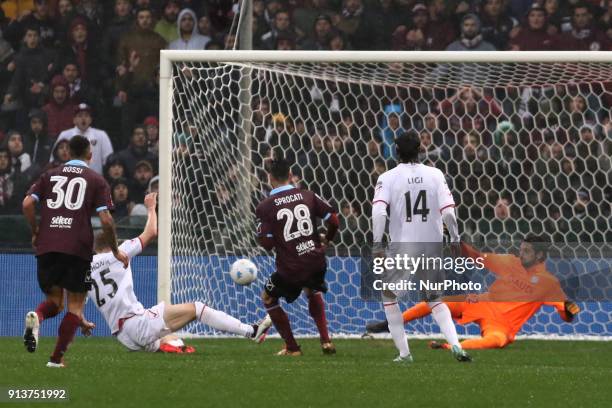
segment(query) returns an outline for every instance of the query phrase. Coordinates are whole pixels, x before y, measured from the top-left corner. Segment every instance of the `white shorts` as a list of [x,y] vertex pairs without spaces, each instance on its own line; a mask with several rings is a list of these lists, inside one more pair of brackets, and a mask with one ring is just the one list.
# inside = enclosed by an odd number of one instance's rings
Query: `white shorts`
[[165,307],[165,302],[160,302],[159,304],[150,308],[145,310],[144,314],[131,317],[125,321],[121,330],[116,338],[127,348],[132,351],[138,351],[143,350],[151,352],[156,352],[159,348],[161,338],[171,333],[170,329],[167,327],[163,318]]

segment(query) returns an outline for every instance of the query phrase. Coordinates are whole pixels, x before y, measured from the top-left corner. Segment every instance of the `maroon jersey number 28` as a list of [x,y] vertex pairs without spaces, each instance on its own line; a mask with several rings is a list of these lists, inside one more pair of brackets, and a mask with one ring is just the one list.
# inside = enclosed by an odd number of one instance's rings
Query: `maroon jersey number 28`
[[325,251],[321,246],[317,228],[317,219],[327,220],[334,211],[332,207],[313,192],[306,190],[297,189],[292,186],[283,186],[271,191],[271,195],[260,203],[255,211],[258,221],[258,236],[273,239],[276,252],[276,267],[279,274],[291,281],[298,282],[307,280],[311,274],[319,271],[326,266]]
[[39,225],[39,231],[36,249],[36,255],[52,252],[58,252],[73,255],[91,261],[93,253],[93,232],[91,222],[91,217],[100,211],[111,209],[112,203],[110,189],[104,178],[94,171],[88,168],[84,162],[74,160],[45,173],[30,187],[28,194],[41,203],[41,217]]

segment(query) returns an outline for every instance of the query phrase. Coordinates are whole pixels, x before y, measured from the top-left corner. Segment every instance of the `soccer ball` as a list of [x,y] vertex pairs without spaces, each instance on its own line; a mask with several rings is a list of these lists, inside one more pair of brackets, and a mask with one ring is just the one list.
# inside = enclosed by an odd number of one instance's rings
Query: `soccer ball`
[[253,262],[248,259],[239,259],[233,263],[230,269],[230,276],[234,282],[240,285],[248,285],[256,280],[258,271],[256,266]]

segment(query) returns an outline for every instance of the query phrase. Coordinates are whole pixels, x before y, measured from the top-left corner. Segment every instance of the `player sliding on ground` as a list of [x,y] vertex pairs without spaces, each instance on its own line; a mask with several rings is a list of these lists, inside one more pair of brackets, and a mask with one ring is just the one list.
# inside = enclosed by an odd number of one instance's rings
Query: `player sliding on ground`
[[[325,248],[335,235],[339,225],[337,215],[329,204],[310,191],[297,189],[289,183],[290,175],[290,165],[283,159],[275,159],[269,165],[269,182],[273,188],[269,196],[257,206],[256,213],[258,220],[258,241],[267,250],[276,249],[276,270],[267,281],[262,295],[262,299],[275,327],[285,342],[285,347],[277,355],[301,356],[302,352],[293,335],[287,315],[279,303],[279,298],[284,297],[287,303],[295,301],[304,289],[307,296],[309,312],[315,322],[320,335],[320,340],[323,353],[334,354],[336,350],[329,337],[322,293],[326,292],[325,276],[327,268]],[[316,227],[318,218],[325,220],[327,228],[326,236],[318,235]]]
[[[215,329],[252,339],[259,343],[263,341],[271,325],[271,321],[268,315],[259,323],[251,325],[242,323],[237,319],[221,311],[216,310],[199,301],[173,305],[162,302],[148,309],[139,302],[134,292],[131,268],[123,269],[122,265],[113,257],[103,235],[97,235],[95,242],[95,253],[91,267],[92,288],[89,292],[89,297],[103,315],[113,334],[124,346],[133,351],[145,350],[151,352],[159,351],[181,353],[194,351],[193,347],[188,347],[176,336],[171,334],[181,329],[191,322],[196,320]],[[119,248],[126,253],[130,260],[137,255],[157,236],[156,193],[150,193],[145,198],[144,203],[147,208],[148,217],[144,230],[138,237],[121,244]]]
[[[438,169],[417,162],[422,143],[416,132],[409,132],[399,136],[395,141],[397,154],[400,162],[395,168],[384,173],[378,178],[374,195],[372,212],[374,256],[379,257],[386,255],[382,249],[382,242],[387,220],[387,207],[390,214],[389,227],[390,247],[401,249],[402,245],[413,248],[421,245],[426,252],[428,248],[440,246],[443,240],[443,222],[447,226],[452,242],[459,242],[458,227],[454,208],[455,204],[442,172]],[[390,332],[399,355],[394,361],[400,363],[413,361],[409,348],[400,309],[397,300],[399,293],[385,289],[382,294],[384,309]],[[451,347],[452,354],[459,361],[471,361],[471,357],[461,348],[449,308],[441,300],[440,294],[436,292],[422,293],[432,311],[432,315]]]
[[[43,320],[57,316],[64,307],[64,297],[66,293],[68,309],[59,327],[56,346],[46,367],[55,368],[64,368],[64,355],[78,328],[83,325],[82,313],[87,293],[91,285],[89,274],[93,251],[93,231],[90,218],[95,214],[99,216],[110,252],[109,257],[116,261],[119,269],[127,267],[129,259],[117,246],[114,223],[109,211],[112,204],[110,188],[104,178],[88,167],[92,159],[91,145],[87,138],[77,135],[69,141],[71,161],[42,174],[30,188],[23,202],[23,212],[32,230],[32,244],[36,252],[37,262],[37,277],[40,288],[47,297],[35,310],[27,313],[25,321],[24,343],[28,352],[37,350],[39,327]],[[36,219],[36,201],[40,204],[40,223]]]
[[[557,279],[545,267],[547,252],[543,237],[527,236],[521,244],[518,257],[510,254],[481,254],[469,245],[461,244],[465,255],[472,258],[482,257],[486,268],[497,275],[497,279],[491,286],[489,292],[476,295],[469,295],[466,301],[445,301],[457,323],[465,324],[473,322],[479,325],[481,330],[481,337],[462,341],[461,344],[464,349],[481,349],[502,348],[513,342],[522,325],[527,321],[544,305],[554,306],[564,321],[571,322],[580,309],[575,303],[568,301]],[[427,303],[422,302],[410,308],[403,313],[403,322],[406,323],[431,314],[431,309]],[[386,321],[370,323],[365,327],[368,333],[388,332],[388,326]],[[430,342],[432,348],[450,348],[447,343]],[[533,301],[507,301],[512,299],[527,300],[529,297]]]

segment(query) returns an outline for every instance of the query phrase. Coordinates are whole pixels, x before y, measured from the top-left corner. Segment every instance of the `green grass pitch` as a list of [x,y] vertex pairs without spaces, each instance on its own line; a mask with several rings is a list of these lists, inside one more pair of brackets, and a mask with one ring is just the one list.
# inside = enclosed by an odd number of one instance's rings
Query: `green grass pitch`
[[28,355],[18,338],[0,338],[0,387],[55,387],[68,389],[70,401],[63,403],[0,403],[0,408],[11,406],[135,407],[368,407],[606,407],[612,399],[612,342],[518,341],[505,350],[473,351],[474,363],[461,364],[453,360],[447,351],[427,349],[427,341],[413,340],[409,343],[416,361],[411,365],[394,366],[395,348],[390,340],[336,340],[338,355],[322,356],[317,340],[300,340],[305,356],[298,358],[279,357],[272,355],[282,347],[279,339],[271,339],[260,346],[242,339],[202,339],[186,341],[197,348],[197,353],[190,355],[170,355],[126,352],[114,338],[78,338],[68,352],[66,369],[47,369],[45,365],[55,339],[42,337],[39,351]]

